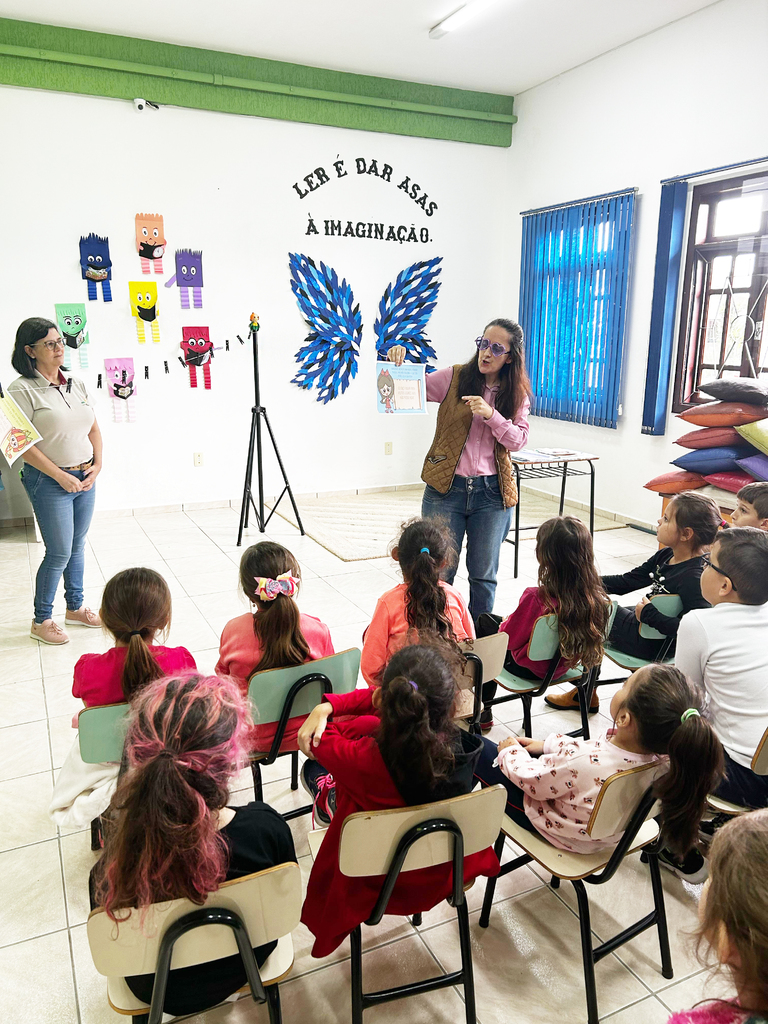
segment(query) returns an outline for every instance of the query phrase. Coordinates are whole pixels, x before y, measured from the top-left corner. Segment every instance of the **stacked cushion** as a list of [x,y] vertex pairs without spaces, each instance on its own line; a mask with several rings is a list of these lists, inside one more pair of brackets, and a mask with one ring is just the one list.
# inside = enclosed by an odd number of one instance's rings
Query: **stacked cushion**
[[724,427],[710,427],[698,429],[687,433],[676,440],[676,444],[689,449],[710,448],[744,443],[735,427],[726,426]]
[[742,438],[764,454],[768,455],[768,423],[762,421],[742,425],[736,429]]
[[747,403],[759,406],[768,406],[768,388],[754,378],[732,378],[728,379],[720,379],[700,386],[699,390],[723,402]]
[[746,458],[738,460],[737,464],[739,468],[745,471],[756,480],[761,481],[768,481],[768,455],[760,453],[754,454]]
[[715,487],[736,493],[743,487],[748,484],[753,482],[753,478],[747,472],[736,470],[724,472],[718,472],[706,475],[704,480]]
[[697,489],[706,485],[706,480],[701,474],[679,470],[667,472],[656,477],[644,485],[646,489],[662,493],[677,493],[687,490]]
[[713,402],[696,406],[679,414],[679,418],[692,424],[705,427],[718,426],[731,426],[736,427],[768,418],[768,407],[740,402]]
[[687,471],[698,473],[704,476],[714,473],[730,471],[736,469],[736,460],[748,458],[753,452],[750,445],[740,444],[742,445],[694,449],[672,461],[672,465]]

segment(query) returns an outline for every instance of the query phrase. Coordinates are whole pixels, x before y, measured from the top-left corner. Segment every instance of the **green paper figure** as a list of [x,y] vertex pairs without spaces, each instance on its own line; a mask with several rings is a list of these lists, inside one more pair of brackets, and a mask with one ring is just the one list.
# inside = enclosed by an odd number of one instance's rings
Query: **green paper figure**
[[67,357],[74,363],[79,363],[79,369],[88,369],[87,345],[89,344],[89,336],[87,330],[86,310],[84,303],[73,303],[71,304],[55,304],[57,325],[67,349]]

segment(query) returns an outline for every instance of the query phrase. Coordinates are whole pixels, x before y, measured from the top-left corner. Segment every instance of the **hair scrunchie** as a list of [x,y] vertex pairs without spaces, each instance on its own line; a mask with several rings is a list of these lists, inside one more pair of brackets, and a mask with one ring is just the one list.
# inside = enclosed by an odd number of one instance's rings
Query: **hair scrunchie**
[[299,579],[289,572],[278,575],[276,579],[261,577],[256,577],[256,597],[263,601],[271,601],[281,595],[294,597],[298,589]]

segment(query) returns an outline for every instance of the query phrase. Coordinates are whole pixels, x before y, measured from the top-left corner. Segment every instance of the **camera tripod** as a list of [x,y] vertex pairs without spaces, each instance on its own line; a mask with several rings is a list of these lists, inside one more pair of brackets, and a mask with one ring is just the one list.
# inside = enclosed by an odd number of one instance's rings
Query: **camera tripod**
[[[249,331],[253,352],[253,361],[255,404],[252,408],[250,434],[245,477],[238,532],[237,546],[241,546],[243,531],[249,526],[249,514],[252,506],[259,530],[264,534],[268,522],[274,514],[281,500],[287,492],[291,502],[300,532],[304,536],[304,529],[270,422],[266,410],[260,403],[260,383],[258,353],[258,337],[259,325],[257,316],[251,314]],[[264,505],[263,461],[261,425],[264,420],[284,482],[284,487],[266,518]],[[258,482],[258,507],[254,499],[252,485],[255,455],[256,459]]]

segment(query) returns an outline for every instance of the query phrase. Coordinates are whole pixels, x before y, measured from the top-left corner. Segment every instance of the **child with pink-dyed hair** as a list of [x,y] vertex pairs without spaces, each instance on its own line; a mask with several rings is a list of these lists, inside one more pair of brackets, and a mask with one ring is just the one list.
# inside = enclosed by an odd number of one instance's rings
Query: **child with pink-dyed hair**
[[[151,682],[134,699],[125,742],[127,766],[112,801],[115,821],[106,832],[104,853],[91,872],[91,905],[100,906],[118,923],[126,910],[182,897],[200,905],[223,882],[296,859],[291,831],[281,816],[262,801],[236,807],[228,806],[230,780],[247,761],[246,746],[251,722],[247,702],[234,681],[188,673]],[[236,955],[208,963],[170,971],[163,1011],[174,1016],[196,1013],[222,1002],[247,983],[241,957]],[[151,1003],[154,974],[126,978],[130,990],[145,1003]],[[260,967],[275,947],[274,941],[254,950]]]
[[709,853],[709,878],[702,892],[699,907],[699,942],[730,972],[736,991],[734,999],[707,1002],[674,1014],[667,1024],[766,1024],[768,1015],[768,809],[761,809],[736,818],[717,830]]

